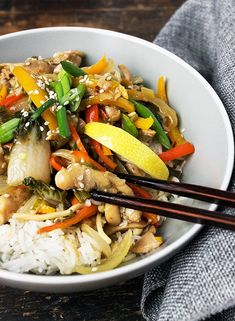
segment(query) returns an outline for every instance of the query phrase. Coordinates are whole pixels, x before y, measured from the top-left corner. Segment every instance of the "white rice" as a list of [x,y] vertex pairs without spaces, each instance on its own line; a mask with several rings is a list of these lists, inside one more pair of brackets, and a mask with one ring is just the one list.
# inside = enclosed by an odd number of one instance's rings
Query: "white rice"
[[45,226],[51,225],[51,221],[42,222],[30,221],[22,222],[13,218],[8,223],[0,226],[0,267],[7,270],[19,273],[30,272],[38,274],[53,274],[58,272],[61,274],[72,274],[77,266],[81,264],[94,266],[100,262],[101,253],[92,247],[92,242],[86,234],[81,232],[79,228],[73,228],[66,230],[57,229],[48,233],[37,234],[38,229]]

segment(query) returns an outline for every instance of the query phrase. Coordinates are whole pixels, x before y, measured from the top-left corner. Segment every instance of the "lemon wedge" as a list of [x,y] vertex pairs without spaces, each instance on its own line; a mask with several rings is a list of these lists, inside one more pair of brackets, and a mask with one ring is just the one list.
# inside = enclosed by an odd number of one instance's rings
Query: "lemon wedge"
[[154,178],[166,180],[169,175],[168,169],[163,161],[148,147],[142,143],[137,139],[122,129],[111,125],[97,122],[92,122],[85,125],[85,134],[107,147],[116,153],[127,159],[129,161],[134,164]]

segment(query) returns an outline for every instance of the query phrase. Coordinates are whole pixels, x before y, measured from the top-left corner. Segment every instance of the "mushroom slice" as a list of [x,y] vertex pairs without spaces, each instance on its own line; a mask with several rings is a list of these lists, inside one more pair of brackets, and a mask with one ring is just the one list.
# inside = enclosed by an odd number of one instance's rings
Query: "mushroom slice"
[[125,231],[129,229],[138,229],[136,228],[142,229],[146,227],[149,223],[145,221],[141,221],[139,222],[134,222],[126,225],[122,224],[118,226],[112,226],[108,224],[105,225],[104,230],[107,235],[111,235],[117,232],[121,232]]
[[154,249],[159,247],[161,244],[161,242],[159,242],[151,231],[149,231],[143,235],[135,244],[131,249],[131,252],[138,254],[142,254],[147,253]]

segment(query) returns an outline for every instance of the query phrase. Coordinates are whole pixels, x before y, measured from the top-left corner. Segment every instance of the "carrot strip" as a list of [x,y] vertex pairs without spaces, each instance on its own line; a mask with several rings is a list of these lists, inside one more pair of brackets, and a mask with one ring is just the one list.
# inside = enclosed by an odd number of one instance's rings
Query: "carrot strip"
[[61,170],[63,166],[58,163],[58,158],[55,156],[51,156],[51,158],[49,160],[50,165],[56,170],[59,171]]
[[41,228],[36,232],[39,234],[41,234],[45,232],[49,232],[54,230],[57,229],[61,229],[70,227],[76,224],[77,224],[83,220],[92,216],[96,214],[98,209],[98,206],[94,205],[92,205],[88,207],[87,206],[82,208],[81,210],[78,210],[74,216],[70,218],[63,220],[65,221],[60,222],[47,226]]
[[78,149],[82,152],[87,154],[87,152],[81,140],[81,139],[78,134],[72,122],[71,123],[70,121],[69,126],[73,140],[75,141]]
[[80,203],[79,202],[78,199],[74,196],[71,200],[72,205],[76,205]]
[[[147,199],[152,199],[152,197],[150,193],[140,187],[130,183],[127,184],[131,187],[131,188],[136,196],[138,196]],[[143,215],[146,219],[150,219],[151,220],[151,224],[156,225],[154,224],[158,224],[158,216],[154,214],[145,212],[144,211]]]
[[90,157],[89,155],[79,151],[73,151],[73,154],[81,161],[83,161],[91,164],[99,170],[104,172],[105,171],[107,170],[101,165]]
[[168,162],[175,159],[185,156],[189,154],[194,153],[195,150],[194,145],[188,142],[185,143],[180,145],[172,148],[158,155],[164,162]]

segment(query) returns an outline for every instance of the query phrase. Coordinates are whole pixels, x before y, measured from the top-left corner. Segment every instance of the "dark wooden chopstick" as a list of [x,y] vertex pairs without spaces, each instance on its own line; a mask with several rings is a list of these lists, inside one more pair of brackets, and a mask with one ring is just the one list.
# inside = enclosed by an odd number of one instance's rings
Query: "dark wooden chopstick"
[[97,191],[90,191],[91,196],[94,200],[117,205],[122,206],[128,208],[149,212],[159,215],[181,220],[202,224],[208,225],[215,226],[228,229],[235,230],[235,217],[225,214],[220,213],[215,211],[211,211],[199,208],[182,205],[173,203],[154,200],[148,199],[144,199],[131,196],[110,193]]
[[190,184],[173,182],[137,176],[129,175],[130,174],[114,173],[119,177],[124,179],[128,182],[159,190],[195,199],[209,202],[232,207],[235,207],[235,193],[230,192],[212,188],[203,186]]

